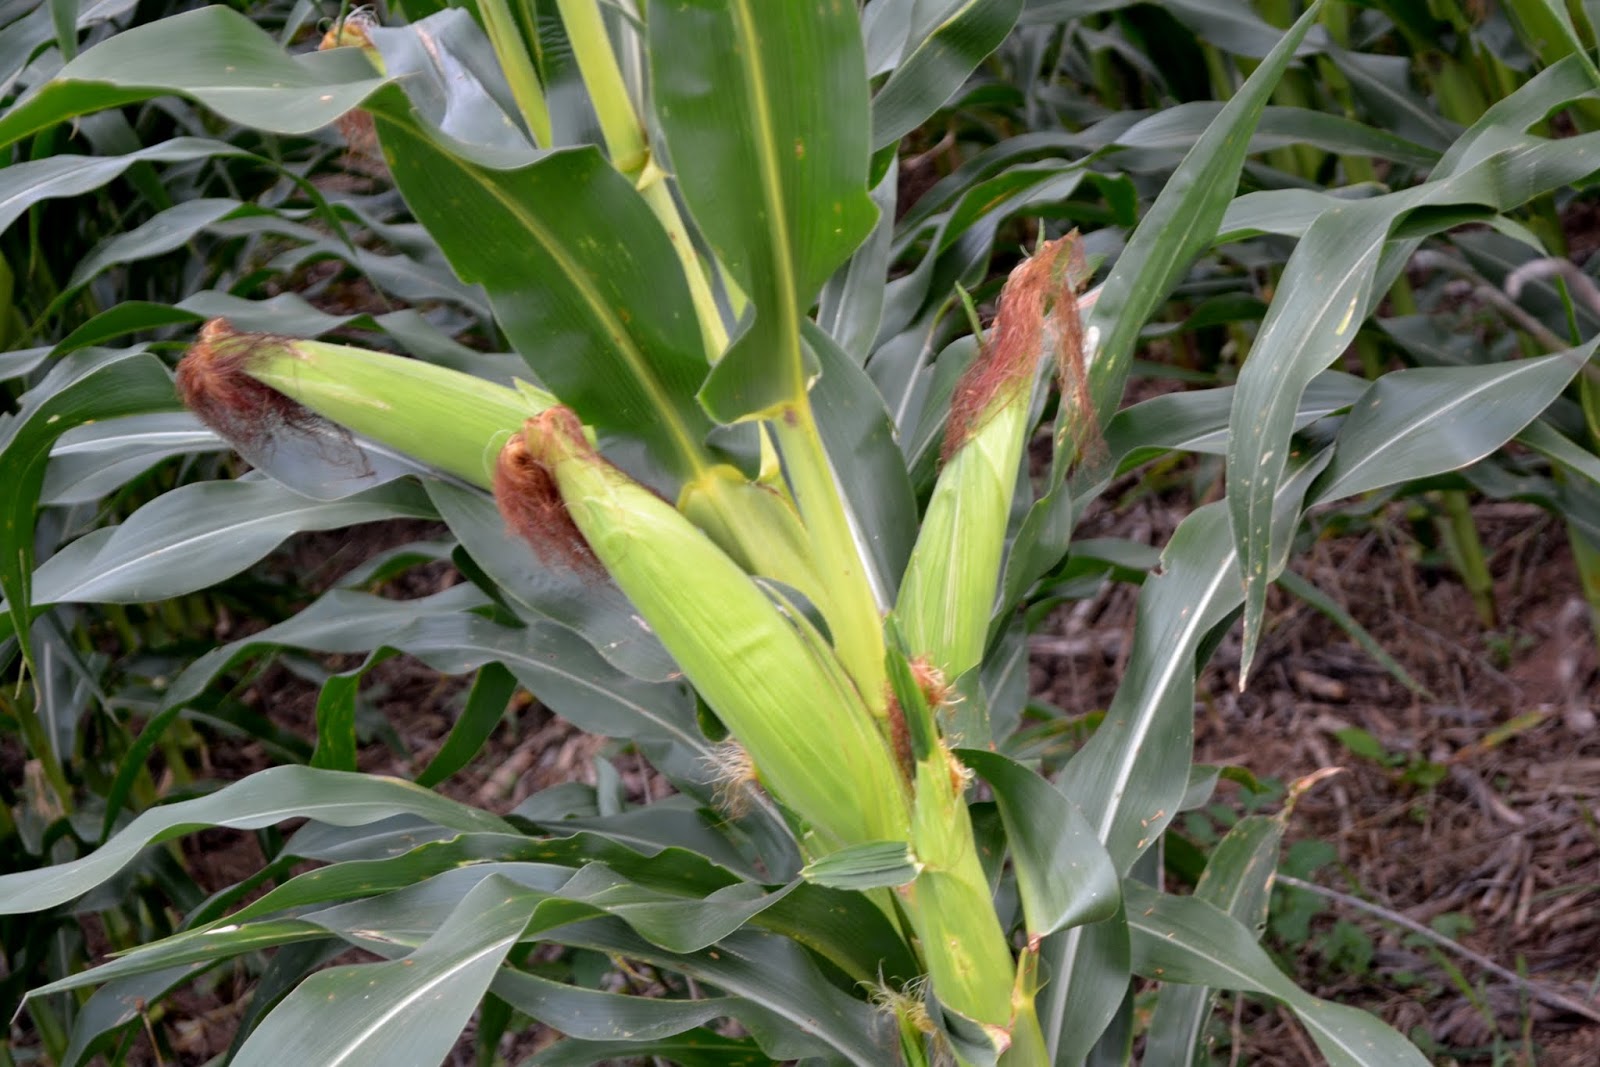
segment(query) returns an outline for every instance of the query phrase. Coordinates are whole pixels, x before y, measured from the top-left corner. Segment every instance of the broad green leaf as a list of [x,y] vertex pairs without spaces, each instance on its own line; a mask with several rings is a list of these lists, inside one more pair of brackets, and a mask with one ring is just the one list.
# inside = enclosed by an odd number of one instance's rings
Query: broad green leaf
[[1311,4],[1291,29],[1284,34],[1190,150],[1136,230],[1107,279],[1088,322],[1088,329],[1100,331],[1100,343],[1090,368],[1094,411],[1102,424],[1107,422],[1121,395],[1140,328],[1187,269],[1197,253],[1211,241],[1235,192],[1253,129],[1284,71],[1320,14],[1321,2]]
[[907,982],[921,974],[923,970],[899,929],[869,895],[803,883],[762,912],[753,920],[756,926],[791,939],[831,962],[856,983]]
[[87,113],[174,93],[192,97],[234,123],[286,133],[307,133],[329,124],[358,104],[383,82],[358,49],[340,49],[289,56],[246,15],[217,4],[124,31],[96,45],[63,67],[52,81],[0,118],[0,147]]
[[[1113,418],[1105,433],[1108,470],[1118,475],[1171,450],[1222,456],[1227,452],[1234,387],[1217,388],[1162,395],[1121,410]],[[1371,383],[1343,372],[1326,371],[1313,381],[1303,394],[1293,423],[1296,432],[1325,417],[1352,406],[1363,394]]]
[[[1223,501],[1197,509],[1182,522],[1162,553],[1160,568],[1141,587],[1132,649],[1124,678],[1099,729],[1069,763],[1062,776],[1062,789],[1083,811],[1120,872],[1125,872],[1162,834],[1184,802],[1192,756],[1194,682],[1197,654],[1206,635],[1238,607],[1244,595]],[[1115,996],[1105,993],[1095,1014],[1068,995],[1075,981],[1102,987],[1108,956],[1118,945],[1104,930],[1112,921],[1058,933],[1046,941],[1043,959],[1053,978],[1040,993],[1040,1015],[1047,1037],[1070,1032],[1072,1048],[1085,1055],[1120,1004],[1120,985]],[[1280,492],[1278,522],[1285,529],[1299,520],[1305,490],[1327,459],[1326,453],[1305,462]]]
[[103,983],[127,982],[144,976],[163,973],[175,967],[188,968],[205,966],[240,955],[326,937],[326,931],[314,924],[297,919],[276,919],[241,923],[215,924],[205,930],[184,932],[143,945],[100,965],[29,991],[30,999]]
[[680,191],[717,258],[754,306],[754,315],[717,364],[701,395],[707,411],[727,423],[799,403],[810,377],[800,343],[800,321],[824,283],[870,231],[877,213],[868,194],[868,91],[858,13],[852,6],[774,5],[748,0],[655,1],[647,13],[652,95]]
[[754,1003],[787,1021],[793,1029],[827,1043],[837,1056],[861,1067],[879,1067],[897,1060],[889,1019],[862,1001],[842,992],[825,979],[809,956],[791,940],[751,930],[739,931],[709,949],[687,955],[667,955],[632,933],[619,920],[607,919],[579,923],[555,933],[561,943],[608,952],[670,968]]
[[316,1063],[330,1065],[381,1063],[433,1067],[446,1057],[508,954],[522,934],[539,898],[510,882],[490,876],[464,897],[459,907],[428,941],[404,959],[327,969],[310,977],[273,1010],[244,1044],[234,1062],[240,1064]]
[[[1331,152],[1367,155],[1415,167],[1429,167],[1438,161],[1440,154],[1381,128],[1371,127],[1340,115],[1294,107],[1270,106],[1264,108],[1250,139],[1249,150],[1251,154],[1299,144],[1310,145]],[[1227,105],[1218,101],[1192,101],[1154,112],[1117,135],[1109,146],[1119,148],[1189,150]],[[1093,146],[1090,130],[1085,132],[1086,147]]]
[[116,490],[162,460],[175,456],[226,450],[228,446],[188,412],[161,412],[100,420],[78,426],[61,435],[52,448],[38,502],[43,505],[90,503]]
[[[791,1030],[821,1041],[853,1063],[874,1067],[893,1060],[885,1018],[823,977],[812,958],[791,940],[753,930],[739,930],[708,948],[685,954],[670,953],[640,936],[618,918],[610,917],[573,922],[594,907],[552,897],[539,907],[552,909],[547,918],[536,918],[534,934],[562,943],[639,960],[690,976],[764,1008],[788,1022]],[[361,945],[391,956],[432,936],[460,904],[462,898],[492,872],[526,886],[530,879],[546,885],[543,871],[523,871],[531,865],[491,864],[456,869],[393,893],[312,913],[304,918]]]
[[38,385],[25,396],[20,411],[0,425],[0,484],[8,487],[0,503],[0,592],[7,600],[14,633],[25,637],[31,612],[32,567],[37,504],[52,443],[63,433],[87,421],[176,408],[177,402],[170,375],[156,357],[138,350],[94,350],[73,353],[59,361]]
[[202,290],[173,305],[130,300],[97,315],[68,335],[56,348],[58,354],[102,343],[135,332],[175,325],[196,324],[221,316],[242,332],[269,333],[294,337],[316,337],[344,328],[381,330],[414,356],[508,384],[513,374],[526,374],[525,365],[519,358],[470,351],[452,340],[413,308],[377,315],[332,315],[317,309],[296,293],[285,293],[259,302],[220,292]]
[[249,567],[293,533],[403,517],[430,518],[434,515],[420,489],[398,483],[339,501],[313,501],[268,480],[254,479],[190,484],[155,499],[118,526],[98,530],[70,544],[40,566],[32,579],[36,604],[74,602],[127,603],[159,600],[206,588]]
[[601,432],[642,439],[672,475],[685,479],[708,463],[702,442],[711,425],[694,400],[705,373],[704,351],[685,280],[664,231],[636,189],[592,147],[547,154],[534,164],[510,170],[493,169],[452,152],[412,123],[404,97],[392,88],[380,96],[374,116],[396,182],[416,217],[436,236],[458,274],[488,290],[500,327],[546,386]]
[[1076,806],[1054,786],[1033,771],[997,753],[976,749],[959,749],[956,756],[991,785],[1002,817],[1030,937],[1041,937],[1061,929],[1107,919],[1116,913],[1120,894],[1118,875],[1098,838]]
[[47,909],[68,902],[112,877],[147,846],[211,825],[252,830],[294,818],[308,818],[340,825],[360,825],[398,814],[412,814],[460,831],[509,832],[511,828],[496,817],[459,804],[399,779],[288,766],[267,769],[204,797],[153,808],[141,814],[97,850],[81,858],[42,869],[0,875],[0,914],[16,914]]
[[[1036,1000],[1050,1061],[1055,1067],[1081,1067],[1123,1006],[1132,976],[1129,934],[1122,901],[1115,916],[1104,921],[1063,930],[1045,939],[1040,957],[1051,978]],[[1070,973],[1056,969],[1056,962],[1071,960]]]
[[1021,12],[1024,0],[964,0],[958,8],[945,14],[940,24],[903,56],[889,78],[872,100],[872,150],[877,151],[894,144],[946,104],[959,91],[972,71],[1007,37]]
[[318,940],[294,943],[275,950],[266,964],[252,990],[249,1002],[240,1019],[225,1057],[230,1062],[264,1017],[307,976],[323,968],[346,951],[347,947],[343,942],[330,936]]
[[[154,257],[182,247],[212,224],[252,209],[236,200],[227,198],[197,198],[161,211],[136,227],[114,235],[77,263],[67,284],[68,291],[77,289],[105,270],[117,265]],[[198,156],[235,154],[219,143],[216,147]],[[186,139],[175,139],[158,146],[167,148]],[[122,159],[149,158],[136,154]]]
[[1247,671],[1259,636],[1273,560],[1280,552],[1269,531],[1272,502],[1288,461],[1293,412],[1307,383],[1346,348],[1366,315],[1392,228],[1418,209],[1466,203],[1506,210],[1541,192],[1581,178],[1592,169],[1577,143],[1596,134],[1549,143],[1482,123],[1471,133],[1468,147],[1448,154],[1441,166],[1445,176],[1418,187],[1327,210],[1313,222],[1288,262],[1275,299],[1240,376],[1234,399],[1234,431],[1229,447],[1229,500],[1247,591],[1241,675]]
[[1134,951],[1133,962],[1136,973],[1165,981],[1253,991],[1273,996],[1294,1011],[1332,1067],[1424,1067],[1428,1062],[1409,1042],[1368,1012],[1324,1001],[1307,994],[1280,972],[1242,923],[1206,900],[1170,896],[1131,880],[1124,884]]
[[[1271,898],[1271,888],[1284,828],[1282,819],[1249,815],[1238,822],[1212,850],[1194,896],[1213,904],[1259,936],[1266,924]],[[1202,1029],[1211,1009],[1212,997],[1206,987],[1165,983],[1162,988],[1146,1037],[1145,1056],[1148,1062],[1184,1067],[1203,1062],[1201,1046]]]
[[702,895],[689,895],[681,889],[670,891],[648,887],[614,872],[602,864],[593,863],[578,871],[559,891],[564,898],[584,901],[627,922],[641,937],[672,953],[693,953],[707,948],[735,932],[794,888],[796,882],[770,893],[758,885],[743,881]]
[[59,1061],[65,1067],[76,1067],[102,1048],[111,1033],[140,1019],[142,1006],[159,1001],[174,989],[184,984],[198,972],[198,965],[183,965],[110,983],[96,991],[79,1010],[72,1023],[71,1041]]
[[1583,346],[1547,357],[1474,367],[1415,368],[1387,374],[1377,380],[1347,416],[1336,441],[1334,459],[1313,492],[1313,501],[1331,500],[1464,467],[1499,448],[1529,424],[1555,400],[1600,346],[1599,338]]
[[632,1057],[638,1047],[632,1042],[650,1042],[687,1031],[714,1019],[738,1016],[739,999],[731,997],[712,997],[690,1000],[624,995],[577,987],[508,968],[495,977],[491,990],[514,1007],[568,1037],[589,1041],[616,1041],[620,1055]]
[[[7,229],[31,206],[44,200],[76,196],[100,188],[137,163],[186,162],[220,156],[239,156],[248,154],[223,142],[195,138],[177,137],[123,156],[58,155],[13,164],[0,171],[0,231]],[[8,116],[0,119],[0,130],[10,120]]]
[[1536,421],[1524,429],[1517,438],[1520,442],[1552,459],[1600,486],[1600,456],[1581,447],[1543,421]]

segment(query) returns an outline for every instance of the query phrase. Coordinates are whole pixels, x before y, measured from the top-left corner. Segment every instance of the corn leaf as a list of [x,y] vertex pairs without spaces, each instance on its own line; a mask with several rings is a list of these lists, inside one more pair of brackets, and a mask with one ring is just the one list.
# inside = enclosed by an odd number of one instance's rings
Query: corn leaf
[[1243,989],[1272,995],[1294,1011],[1332,1067],[1423,1067],[1428,1061],[1410,1043],[1370,1013],[1325,1001],[1307,994],[1280,972],[1243,924],[1204,899],[1172,897],[1130,880],[1123,886],[1128,902],[1128,924],[1133,936],[1134,966],[1137,973],[1165,981]]
[[800,342],[800,319],[830,275],[853,252],[874,225],[876,210],[868,194],[867,87],[858,14],[852,7],[769,5],[750,0],[692,0],[669,3],[651,3],[648,23],[654,103],[681,193],[718,259],[754,305],[754,319],[745,325],[706,383],[701,399],[715,418],[726,423],[800,402],[810,377]]

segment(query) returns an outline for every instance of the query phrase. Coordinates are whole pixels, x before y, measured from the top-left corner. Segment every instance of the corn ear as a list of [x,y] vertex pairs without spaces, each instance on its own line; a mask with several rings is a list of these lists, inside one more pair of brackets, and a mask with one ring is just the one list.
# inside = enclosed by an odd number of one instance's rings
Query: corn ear
[[218,433],[245,452],[270,446],[275,435],[304,430],[320,417],[358,435],[393,448],[474,485],[490,488],[498,449],[526,419],[553,404],[555,398],[521,382],[513,389],[423,361],[322,342],[236,332],[221,319],[208,322],[180,365],[177,384],[187,404]]
[[805,596],[825,618],[831,617],[831,604],[826,586],[819,576],[805,530],[792,504],[775,490],[748,480],[731,465],[717,464],[684,485],[678,497],[678,510],[702,530],[748,573],[781,582]]
[[999,313],[980,355],[962,379],[953,398],[942,469],[901,586],[896,609],[911,654],[928,657],[949,679],[957,678],[981,662],[1000,579],[1007,526],[1024,449],[1033,387],[1041,360],[1052,351],[1063,386],[1063,403],[1083,404],[1086,384],[1075,290],[1087,273],[1078,236],[1074,233],[1046,245],[1012,271],[1002,292]]
[[[909,825],[907,791],[876,722],[830,646],[802,615],[769,597],[719,546],[674,508],[601,459],[583,437],[575,415],[559,406],[528,423],[521,440],[510,443],[502,466],[523,464],[548,476],[589,549],[625,593],[694,686],[749,753],[762,784],[811,828],[814,855],[869,841],[905,840]],[[497,489],[503,511],[517,475],[507,472]]]
[[1013,1015],[1012,992],[1015,967],[1009,946],[996,914],[989,885],[977,855],[970,816],[964,800],[966,772],[941,742],[927,758],[917,763],[912,838],[912,849],[922,869],[914,881],[900,890],[922,946],[922,953],[939,1002],[981,1026],[1000,1052],[1009,1045]]
[[942,469],[900,588],[896,610],[910,651],[928,657],[947,677],[956,678],[981,662],[999,581],[1007,523],[1017,478],[1030,399],[1028,392],[1019,392],[983,423]]

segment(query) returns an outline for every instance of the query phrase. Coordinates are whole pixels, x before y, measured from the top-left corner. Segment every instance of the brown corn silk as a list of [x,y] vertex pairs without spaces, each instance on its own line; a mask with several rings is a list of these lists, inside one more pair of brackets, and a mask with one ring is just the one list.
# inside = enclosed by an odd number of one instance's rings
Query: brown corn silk
[[[350,110],[335,120],[335,126],[344,138],[349,150],[346,162],[353,169],[369,173],[375,176],[387,174],[387,165],[384,160],[373,117],[369,112],[358,108]],[[332,26],[324,35],[318,46],[319,52],[341,47],[357,47],[368,50],[374,49],[368,32],[379,24],[369,8],[358,8]]]
[[1079,453],[1089,446],[1095,433],[1076,295],[1089,273],[1077,230],[1044,245],[1013,269],[1001,291],[999,309],[978,357],[958,381],[953,398],[940,460],[947,461],[996,410],[1032,381],[1040,359],[1050,354],[1064,403],[1072,403],[1080,412],[1074,428]]
[[571,516],[559,492],[550,449],[553,435],[561,435],[563,447],[583,449],[598,462],[605,461],[586,443],[581,422],[572,409],[556,405],[526,423],[522,434],[514,435],[500,451],[494,476],[494,497],[509,530],[530,545],[542,562],[560,565],[584,574],[599,575],[605,571]]
[[269,335],[240,334],[225,319],[208,320],[177,367],[176,384],[181,401],[205,424],[247,458],[269,450],[280,436],[288,432],[310,439],[322,439],[327,431],[343,435],[344,442],[351,443],[348,434],[289,397],[252,377],[249,371],[268,346],[276,348],[293,344],[293,339]]

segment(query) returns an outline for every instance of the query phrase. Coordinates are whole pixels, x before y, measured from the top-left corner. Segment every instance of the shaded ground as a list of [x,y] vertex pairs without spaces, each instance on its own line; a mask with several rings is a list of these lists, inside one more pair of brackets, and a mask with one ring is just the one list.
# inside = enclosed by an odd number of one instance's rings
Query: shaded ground
[[[1375,515],[1366,530],[1317,542],[1293,567],[1337,600],[1429,691],[1426,697],[1408,691],[1320,612],[1277,591],[1249,688],[1239,693],[1237,635],[1227,640],[1201,678],[1196,720],[1197,760],[1245,768],[1260,779],[1285,783],[1329,766],[1343,769],[1301,798],[1290,823],[1286,871],[1456,937],[1464,946],[1526,976],[1541,991],[1592,1004],[1600,974],[1600,733],[1596,730],[1596,651],[1562,527],[1536,507],[1489,504],[1475,510],[1495,579],[1496,629],[1485,630],[1464,587],[1442,566],[1400,504]],[[1307,987],[1338,1002],[1373,1008],[1404,1032],[1431,1039],[1467,1061],[1573,1066],[1600,1063],[1600,1025],[1557,1008],[1396,926],[1376,911],[1281,889],[1269,941]],[[1114,690],[1131,627],[1134,589],[1110,586],[1093,599],[1062,609],[1035,643],[1034,691],[1069,712],[1104,708]],[[1219,1026],[1220,1047],[1242,1043],[1242,1063],[1318,1064],[1308,1041],[1283,1013],[1243,1004]],[[1128,536],[1159,546],[1186,512],[1182,505],[1147,496],[1115,515],[1090,516],[1083,534]],[[1225,828],[1228,816],[1193,815],[1179,826],[1200,840]],[[1234,807],[1252,798],[1225,781],[1218,799]]]

